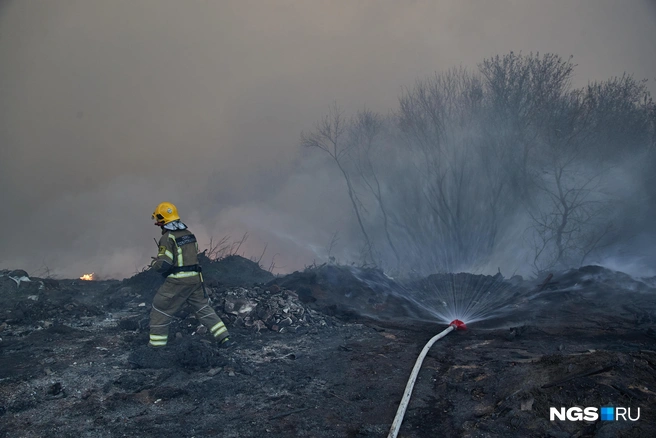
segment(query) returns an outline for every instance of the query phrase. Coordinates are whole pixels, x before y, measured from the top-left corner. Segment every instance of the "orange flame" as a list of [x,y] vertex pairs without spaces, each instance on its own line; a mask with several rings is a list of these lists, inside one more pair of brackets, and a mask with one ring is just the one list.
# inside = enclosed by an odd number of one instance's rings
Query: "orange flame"
[[89,273],[91,274],[84,274],[80,277],[78,278],[81,280],[90,281],[95,280],[95,274],[93,273]]

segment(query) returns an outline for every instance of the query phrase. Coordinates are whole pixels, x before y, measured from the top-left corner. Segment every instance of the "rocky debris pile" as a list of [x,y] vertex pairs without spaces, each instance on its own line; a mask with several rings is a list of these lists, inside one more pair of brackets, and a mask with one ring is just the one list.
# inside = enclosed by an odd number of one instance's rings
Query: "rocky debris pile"
[[[254,286],[250,288],[240,287],[224,289],[206,287],[210,303],[217,313],[229,326],[258,333],[271,331],[279,333],[296,332],[303,328],[327,326],[336,326],[340,322],[334,317],[325,315],[307,307],[299,298],[295,292],[274,285],[267,287]],[[130,314],[124,315],[117,320],[116,325],[122,331],[143,332],[147,329],[151,305],[134,299],[126,301],[135,295],[130,287],[123,287],[112,294],[117,295],[116,301],[125,300],[124,304],[131,310]],[[190,307],[184,305],[174,316],[170,329],[173,343],[191,336],[207,340],[207,328],[198,321]]]
[[317,324],[322,325],[328,324],[327,317],[319,314],[311,309],[306,308],[299,298],[296,292],[288,290],[273,285],[269,287],[255,287],[251,289],[241,288],[234,288],[215,295],[219,304],[214,308],[234,326],[251,328],[257,332],[266,329],[278,332],[297,331],[299,328]]

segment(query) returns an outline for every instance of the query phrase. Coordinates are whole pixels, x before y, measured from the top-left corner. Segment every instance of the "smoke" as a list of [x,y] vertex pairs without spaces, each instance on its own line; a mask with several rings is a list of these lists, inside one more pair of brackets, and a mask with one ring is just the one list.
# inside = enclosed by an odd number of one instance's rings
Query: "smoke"
[[92,2],[84,0],[33,2],[13,1],[0,2],[0,186],[5,229],[0,266],[38,271],[47,266],[56,276],[75,277],[87,272],[116,277],[128,276],[148,263],[158,231],[149,221],[154,206],[163,200],[174,202],[199,239],[250,236],[243,250],[245,256],[258,258],[267,244],[262,264],[270,267],[274,255],[277,272],[289,272],[327,255],[332,235],[340,238],[330,254],[345,262],[357,256],[357,234],[342,180],[314,158],[299,160],[298,135],[323,116],[333,100],[349,111],[365,106],[383,113],[396,107],[401,90],[418,79],[453,66],[473,66],[487,56],[515,51],[536,51],[575,56],[579,86],[590,80],[602,80],[626,71],[652,79],[656,71],[656,12],[649,1],[631,3],[630,7],[613,1],[547,2],[480,2],[278,1],[181,2],[170,0]]

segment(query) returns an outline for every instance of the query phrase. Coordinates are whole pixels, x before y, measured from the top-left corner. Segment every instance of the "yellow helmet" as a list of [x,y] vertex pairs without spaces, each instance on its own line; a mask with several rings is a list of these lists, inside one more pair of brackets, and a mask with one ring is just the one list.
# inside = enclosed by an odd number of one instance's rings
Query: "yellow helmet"
[[158,205],[153,213],[151,218],[156,221],[155,225],[161,226],[176,220],[179,220],[180,218],[178,214],[177,209],[172,203],[167,202],[163,202]]

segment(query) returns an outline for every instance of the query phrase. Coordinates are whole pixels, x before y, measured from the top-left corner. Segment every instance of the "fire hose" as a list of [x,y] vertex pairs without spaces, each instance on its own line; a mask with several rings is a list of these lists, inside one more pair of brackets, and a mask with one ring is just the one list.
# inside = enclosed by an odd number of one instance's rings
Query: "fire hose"
[[424,359],[433,344],[445,336],[452,331],[457,329],[466,330],[467,328],[464,322],[456,319],[451,322],[447,328],[429,340],[419,355],[410,376],[391,428],[387,438],[396,438],[402,423],[413,389],[416,380]]

